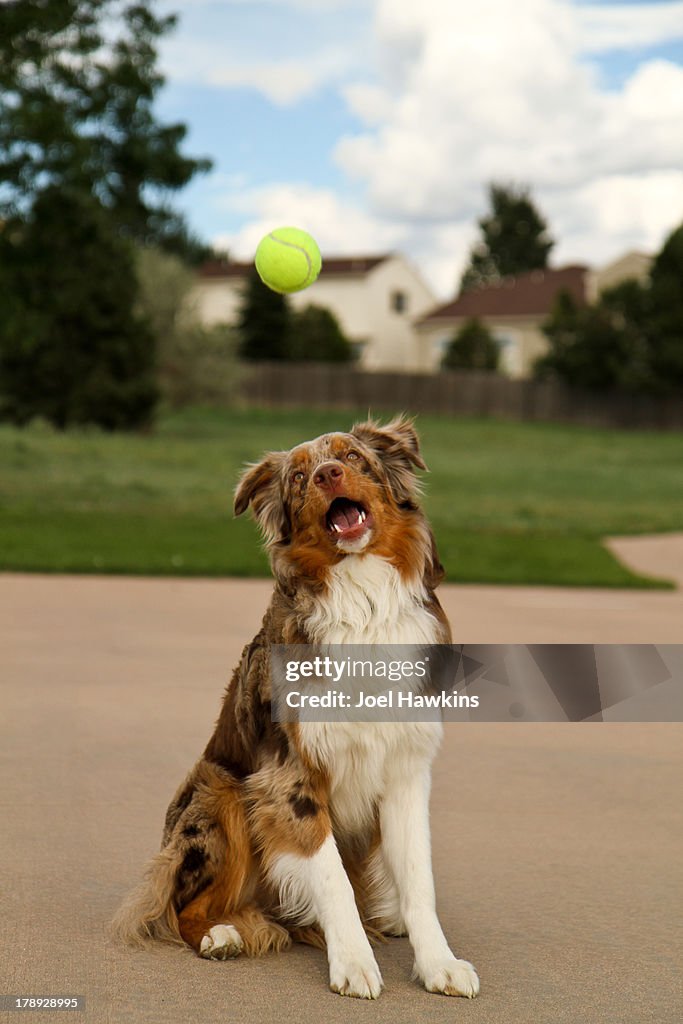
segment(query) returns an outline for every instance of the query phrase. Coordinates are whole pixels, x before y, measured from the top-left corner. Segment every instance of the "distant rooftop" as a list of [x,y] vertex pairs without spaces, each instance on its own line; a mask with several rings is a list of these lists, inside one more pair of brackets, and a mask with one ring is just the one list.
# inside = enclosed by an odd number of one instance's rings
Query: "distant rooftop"
[[586,303],[586,278],[588,267],[581,265],[571,265],[562,268],[531,271],[514,277],[505,278],[499,283],[469,290],[460,294],[455,300],[434,309],[418,322],[422,324],[430,324],[446,319],[480,317],[545,315],[551,312],[559,291],[568,291],[579,304]]
[[[363,276],[389,258],[389,253],[371,256],[358,256],[330,257],[324,256],[321,277],[336,276]],[[199,269],[200,277],[208,279],[220,279],[243,278],[248,275],[253,265],[252,263],[226,260],[212,260],[204,263]]]

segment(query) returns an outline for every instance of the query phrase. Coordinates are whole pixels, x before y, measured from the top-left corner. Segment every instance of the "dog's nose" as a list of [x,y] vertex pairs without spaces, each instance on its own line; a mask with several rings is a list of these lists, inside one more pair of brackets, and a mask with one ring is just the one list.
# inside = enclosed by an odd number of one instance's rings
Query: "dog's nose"
[[332,491],[336,489],[339,485],[343,476],[343,469],[337,462],[327,462],[319,466],[316,471],[313,478],[314,483],[322,489]]

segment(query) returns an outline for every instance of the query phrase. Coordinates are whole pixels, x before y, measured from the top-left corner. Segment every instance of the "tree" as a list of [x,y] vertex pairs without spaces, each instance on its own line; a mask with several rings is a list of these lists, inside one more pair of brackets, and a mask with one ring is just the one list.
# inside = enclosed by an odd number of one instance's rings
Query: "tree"
[[16,0],[0,5],[0,219],[26,213],[36,195],[48,184],[92,193],[114,216],[118,225],[132,238],[148,243],[153,242],[198,260],[202,247],[188,233],[181,219],[161,197],[186,185],[197,172],[209,169],[210,162],[186,157],[179,151],[187,130],[183,124],[161,124],[154,114],[154,102],[164,80],[157,68],[157,40],[174,27],[175,17],[154,17],[150,0]]
[[446,369],[496,370],[499,362],[499,348],[490,332],[482,322],[475,318],[468,319],[450,343],[444,355],[441,366]]
[[532,270],[545,268],[554,242],[548,233],[546,221],[534,205],[528,188],[492,183],[489,187],[490,214],[477,221],[483,236],[471,251],[469,263],[462,276],[460,286],[462,291],[495,283],[508,276],[513,276]]
[[581,307],[567,294],[560,296],[550,319],[544,328],[549,341],[549,352],[536,363],[535,371],[538,376],[558,376],[571,386],[602,390],[611,389],[633,392],[663,393],[683,389],[683,288],[683,225],[671,234],[653,263],[648,281],[627,280],[601,294],[593,305]]
[[278,360],[286,360],[289,356],[289,346],[291,326],[291,316],[286,296],[274,292],[262,283],[255,268],[252,268],[246,282],[239,320],[239,355],[247,361]]
[[663,389],[683,388],[683,224],[669,235],[652,266],[650,276],[650,313],[651,359],[653,375]]
[[354,360],[354,352],[351,344],[343,333],[336,317],[326,308],[314,305],[309,305],[293,315],[289,334],[288,359],[295,361],[328,362],[349,362]]
[[619,389],[631,392],[650,389],[654,383],[651,369],[648,330],[649,297],[646,290],[636,281],[627,281],[604,293],[596,305],[581,307],[569,293],[562,293],[544,330],[549,341],[549,352],[537,361],[535,368],[536,375],[541,377],[558,376],[571,386],[593,390]]
[[154,343],[147,323],[133,312],[138,288],[130,245],[113,229],[109,215],[95,199],[78,191],[49,187],[38,197],[26,222],[15,217],[0,233],[0,299],[3,303],[3,315],[0,319],[0,415],[20,425],[40,415],[59,427],[92,422],[108,429],[128,429],[148,423],[158,396],[154,378]]

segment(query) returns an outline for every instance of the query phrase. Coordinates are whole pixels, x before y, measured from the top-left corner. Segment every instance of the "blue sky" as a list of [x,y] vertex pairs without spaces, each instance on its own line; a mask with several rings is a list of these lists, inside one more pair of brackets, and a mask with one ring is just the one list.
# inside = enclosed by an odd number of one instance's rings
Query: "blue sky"
[[196,181],[176,199],[195,231],[241,258],[250,257],[261,234],[280,224],[295,223],[312,231],[327,254],[402,250],[419,268],[438,296],[452,293],[485,206],[485,182],[501,179],[529,183],[557,241],[553,262],[603,263],[630,248],[654,249],[683,217],[683,1],[594,3],[578,0],[479,0],[475,3],[447,0],[158,0],[158,9],[180,13],[178,29],[162,44],[161,61],[168,80],[157,104],[161,117],[188,123],[187,152],[214,158],[214,171]]

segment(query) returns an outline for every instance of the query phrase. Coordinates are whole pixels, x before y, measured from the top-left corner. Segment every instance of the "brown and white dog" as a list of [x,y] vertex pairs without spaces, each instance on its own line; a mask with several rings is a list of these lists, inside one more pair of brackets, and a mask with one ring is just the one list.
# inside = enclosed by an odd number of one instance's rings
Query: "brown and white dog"
[[167,811],[161,851],[149,866],[143,884],[125,901],[113,923],[116,935],[133,942],[152,937],[189,944],[203,958],[224,959],[282,949],[294,938],[327,948],[331,989],[344,995],[376,999],[383,983],[368,937],[407,934],[415,952],[414,974],[430,992],[474,997],[480,988],[473,965],[452,954],[436,915],[430,851],[429,804],[431,765],[442,735],[440,722],[276,723],[271,716],[270,648],[272,644],[437,644],[450,642],[450,628],[434,591],[443,576],[433,537],[419,503],[415,469],[425,469],[413,424],[401,418],[383,428],[372,421],[357,425],[348,433],[329,433],[286,452],[272,452],[244,472],[235,495],[235,514],[252,509],[266,540],[275,579],[274,593],[258,634],[246,648],[228,686],[217,726],[200,760],[176,793]]

